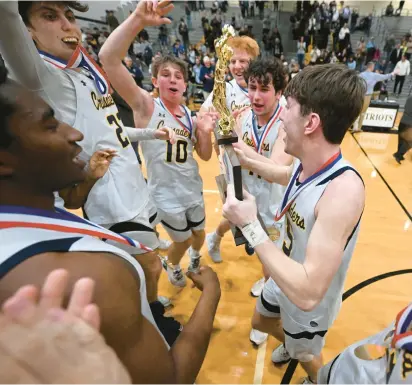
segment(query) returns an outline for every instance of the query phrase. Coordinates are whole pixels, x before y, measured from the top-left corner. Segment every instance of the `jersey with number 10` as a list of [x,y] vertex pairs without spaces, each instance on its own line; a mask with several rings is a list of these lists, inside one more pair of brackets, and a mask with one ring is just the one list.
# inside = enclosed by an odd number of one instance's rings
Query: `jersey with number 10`
[[117,151],[117,156],[113,158],[109,168],[104,177],[98,180],[90,192],[84,208],[89,220],[101,225],[116,223],[127,221],[137,216],[148,202],[149,197],[147,187],[134,151],[120,118],[118,110],[111,95],[104,96],[99,93],[92,78],[88,76],[88,72],[82,69],[80,73],[71,69],[64,72],[70,77],[76,90],[77,104],[77,109],[74,127],[84,134],[84,140],[79,143],[83,148],[82,159],[88,161],[95,151],[109,148]]
[[199,167],[193,155],[196,138],[196,128],[191,119],[191,112],[187,107],[183,106],[185,114],[182,118],[175,117],[167,110],[159,98],[154,100],[154,110],[147,127],[157,129],[166,126],[173,129],[176,134],[176,143],[172,145],[168,142],[158,140],[144,141],[140,142],[142,151],[146,164],[149,190],[158,208],[169,213],[180,212],[203,201],[202,193],[203,185],[199,172]]

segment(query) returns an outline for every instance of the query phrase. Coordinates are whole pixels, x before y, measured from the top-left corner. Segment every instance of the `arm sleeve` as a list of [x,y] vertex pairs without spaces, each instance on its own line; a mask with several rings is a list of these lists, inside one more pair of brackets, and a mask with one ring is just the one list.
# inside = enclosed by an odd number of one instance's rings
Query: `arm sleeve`
[[152,140],[156,139],[155,137],[155,133],[156,129],[148,128],[142,128],[124,127],[130,140],[133,142],[148,140]]

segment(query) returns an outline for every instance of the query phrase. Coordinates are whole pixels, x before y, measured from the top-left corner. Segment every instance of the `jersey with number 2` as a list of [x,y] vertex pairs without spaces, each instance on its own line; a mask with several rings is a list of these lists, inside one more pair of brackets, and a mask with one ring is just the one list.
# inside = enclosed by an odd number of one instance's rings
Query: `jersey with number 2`
[[84,135],[84,140],[79,143],[83,149],[82,159],[88,160],[96,150],[113,149],[117,151],[117,156],[113,158],[109,168],[105,175],[97,181],[90,192],[84,208],[89,220],[101,225],[116,223],[127,221],[138,215],[148,202],[149,196],[145,181],[140,169],[138,161],[122,123],[116,106],[111,95],[104,96],[99,93],[92,78],[87,75],[86,71],[82,69],[80,73],[71,69],[65,71],[70,77],[76,90],[77,104],[77,109],[74,127],[80,130]]
[[140,142],[147,169],[149,191],[155,202],[157,207],[167,212],[179,212],[195,205],[203,202],[202,192],[203,184],[199,172],[199,167],[193,155],[196,139],[196,128],[192,121],[190,109],[181,105],[185,112],[181,118],[173,116],[165,107],[159,98],[154,100],[154,110],[147,127],[157,129],[166,126],[173,129],[176,134],[176,143],[172,145],[169,141],[152,140]]

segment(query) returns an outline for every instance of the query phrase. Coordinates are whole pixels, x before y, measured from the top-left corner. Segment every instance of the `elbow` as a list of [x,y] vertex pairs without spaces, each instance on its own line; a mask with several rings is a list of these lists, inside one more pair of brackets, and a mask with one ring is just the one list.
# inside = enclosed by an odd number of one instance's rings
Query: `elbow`
[[109,55],[111,54],[105,50],[103,46],[98,55],[99,60],[100,62],[103,67],[107,67],[110,63],[111,59],[113,62],[113,55]]

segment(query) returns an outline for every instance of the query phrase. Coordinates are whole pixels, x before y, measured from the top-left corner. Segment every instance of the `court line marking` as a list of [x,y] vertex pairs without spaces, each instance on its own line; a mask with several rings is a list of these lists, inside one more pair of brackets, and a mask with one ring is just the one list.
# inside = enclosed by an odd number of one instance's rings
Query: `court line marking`
[[218,190],[206,190],[208,189],[202,191],[205,193],[218,194],[220,194]]
[[356,137],[354,133],[350,133],[355,141],[359,147],[374,169],[380,177],[383,182],[389,190],[404,212],[409,219],[411,222],[412,220],[412,216],[411,214],[394,191],[386,180],[383,175],[376,166]]
[[264,368],[267,344],[267,339],[264,343],[259,346],[256,360],[254,377],[253,384],[261,385],[262,383]]

